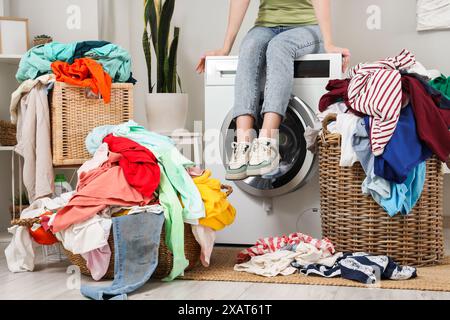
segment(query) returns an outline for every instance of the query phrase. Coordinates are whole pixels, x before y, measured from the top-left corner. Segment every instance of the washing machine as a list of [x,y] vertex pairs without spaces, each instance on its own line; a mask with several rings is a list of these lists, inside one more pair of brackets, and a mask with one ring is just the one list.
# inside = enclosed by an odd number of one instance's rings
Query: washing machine
[[[259,177],[250,177],[241,181],[225,181],[225,171],[226,165],[231,154],[231,144],[235,139],[235,122],[232,116],[235,76],[239,57],[208,57],[206,61],[205,84],[205,145],[204,150],[205,166],[210,169],[215,177],[232,186],[234,191],[229,200],[236,209],[236,218],[234,224],[217,233],[217,243],[248,245],[263,237],[301,232],[320,238],[320,225],[318,163],[318,157],[306,149],[306,142],[304,138],[305,128],[315,123],[319,99],[326,91],[325,87],[330,79],[341,79],[342,60],[340,54],[311,54],[294,61],[294,83],[291,97],[285,118],[280,128],[279,139],[281,160],[279,169],[265,176]],[[262,119],[256,119],[255,130],[257,131]]]

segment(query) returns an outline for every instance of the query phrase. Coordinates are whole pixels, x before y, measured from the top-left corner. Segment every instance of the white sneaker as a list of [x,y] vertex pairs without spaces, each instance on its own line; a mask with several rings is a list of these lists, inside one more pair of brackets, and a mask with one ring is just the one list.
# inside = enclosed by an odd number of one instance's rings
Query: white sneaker
[[230,180],[242,180],[248,177],[247,172],[247,168],[249,160],[250,149],[251,145],[246,142],[242,142],[238,143],[233,141],[232,146],[233,152],[229,163],[226,170],[226,174],[225,179]]
[[251,149],[249,159],[249,163],[247,167],[247,176],[259,176],[267,174],[277,169],[280,161],[280,157],[277,144],[274,139],[266,138],[259,138],[254,140]]

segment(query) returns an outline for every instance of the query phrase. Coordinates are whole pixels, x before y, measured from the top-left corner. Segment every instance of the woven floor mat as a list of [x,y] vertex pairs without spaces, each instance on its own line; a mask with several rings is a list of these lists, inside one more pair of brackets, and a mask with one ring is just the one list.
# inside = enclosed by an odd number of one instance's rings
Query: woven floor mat
[[445,257],[442,264],[429,267],[418,268],[418,277],[414,279],[402,281],[384,280],[373,286],[369,286],[353,281],[340,278],[326,278],[296,274],[288,276],[280,276],[269,278],[251,274],[244,272],[235,272],[233,268],[237,254],[242,249],[230,248],[216,248],[211,258],[211,264],[209,268],[198,266],[192,270],[185,273],[183,280],[216,281],[247,282],[267,283],[290,284],[317,285],[360,287],[377,287],[387,289],[421,290],[432,291],[450,291],[450,257]]

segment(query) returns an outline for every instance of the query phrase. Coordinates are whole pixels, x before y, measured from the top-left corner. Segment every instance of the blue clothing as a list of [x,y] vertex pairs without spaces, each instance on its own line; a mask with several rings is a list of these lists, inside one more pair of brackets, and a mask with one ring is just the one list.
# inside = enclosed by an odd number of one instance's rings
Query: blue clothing
[[104,41],[97,41],[93,40],[95,41],[88,41],[78,42],[76,45],[75,50],[73,56],[67,61],[70,65],[71,64],[73,63],[75,59],[82,58],[84,57],[87,52],[94,48],[96,48],[104,46],[110,44],[110,42]]
[[[81,56],[94,59],[102,65],[104,70],[110,75],[114,82],[135,82],[131,75],[131,57],[129,53],[118,45],[108,43],[100,47],[96,47],[104,42],[95,42],[89,41],[87,42],[75,42],[67,44],[57,42],[53,42],[34,47],[27,52],[21,59],[18,70],[16,74],[16,79],[20,82],[30,79],[34,79],[44,74],[52,73],[51,64],[56,61],[72,62],[74,58]],[[87,49],[90,51],[85,52]]]
[[73,43],[65,44],[57,42],[53,42],[34,47],[27,52],[22,58],[19,64],[18,70],[16,74],[16,79],[20,82],[30,79],[35,79],[40,76],[51,72],[51,63],[55,61],[66,61],[71,58],[74,54],[77,43]]
[[353,148],[362,167],[366,174],[366,177],[362,185],[362,193],[371,195],[374,200],[392,217],[399,212],[405,214],[409,214],[419,199],[424,186],[426,171],[426,166],[425,161],[421,163],[408,173],[407,180],[400,184],[392,183],[381,177],[377,176],[374,172],[375,157],[371,151],[369,138],[363,118],[356,126],[352,142]]
[[[375,157],[374,169],[375,175],[382,177],[387,180],[399,184],[404,183],[410,173],[418,164],[423,162],[430,158],[432,154],[431,150],[427,146],[421,142],[417,133],[415,118],[412,107],[409,105],[402,109],[398,123],[393,135],[386,147],[382,155]],[[370,133],[370,122],[369,117],[365,117],[366,129]]]
[[85,296],[97,300],[123,300],[127,299],[127,294],[141,287],[150,279],[158,264],[158,256],[161,232],[164,221],[164,215],[151,212],[139,213],[141,214],[123,216],[112,219],[113,226],[114,244],[115,253],[114,262],[114,280],[112,284],[106,287],[81,285],[81,293]]
[[[318,25],[305,25],[307,26],[290,27],[286,26],[268,27],[256,26],[249,31],[242,42],[239,53],[239,62],[237,67],[233,116],[236,117],[249,114],[258,119],[260,113],[274,112],[284,117],[291,96],[294,79],[294,60],[307,54],[320,53],[324,51],[321,32]],[[265,77],[264,101],[262,107],[260,106],[261,84]]]
[[419,199],[423,190],[426,176],[426,162],[422,162],[409,173],[405,182],[401,184],[391,183],[391,197],[387,198],[378,198],[374,200],[379,203],[390,216],[393,216],[399,212],[406,215],[410,213]]
[[[93,129],[86,138],[86,145],[87,149],[90,153],[94,153],[107,135],[112,133],[114,136],[125,137],[149,149],[157,157],[161,170],[161,179],[158,191],[160,202],[164,209],[166,221],[166,243],[173,254],[174,259],[173,268],[169,276],[163,280],[172,280],[182,274],[188,265],[184,252],[184,226],[183,221],[189,223],[194,224],[198,223],[198,219],[205,217],[205,208],[199,191],[192,179],[186,171],[186,167],[192,167],[194,164],[183,156],[176,148],[172,140],[169,138],[147,130],[133,121],[129,121],[120,125],[114,126],[103,126]],[[179,195],[184,206],[183,208],[177,196]]]
[[303,266],[294,261],[291,265],[299,269],[300,273],[307,275],[314,275],[329,278],[341,276],[343,278],[367,284],[374,284],[380,280],[384,279],[397,280],[405,280],[417,277],[417,272],[416,268],[408,266],[400,266],[390,257],[382,255],[372,255],[362,252],[355,253],[345,253],[342,258],[339,258],[333,266],[329,267],[318,264],[312,264]]
[[93,48],[89,51],[85,53],[85,57],[94,59],[95,60],[102,65],[104,70],[110,75],[114,82],[126,82],[130,79],[131,73],[131,57],[129,53],[125,50],[117,45],[112,44],[108,44],[97,48]]
[[374,199],[389,198],[391,194],[391,183],[385,179],[375,175],[374,170],[374,156],[371,151],[369,135],[365,127],[365,123],[363,118],[361,118],[356,125],[352,141],[352,146],[363,169],[366,174],[366,177],[362,185],[362,194],[370,194]]

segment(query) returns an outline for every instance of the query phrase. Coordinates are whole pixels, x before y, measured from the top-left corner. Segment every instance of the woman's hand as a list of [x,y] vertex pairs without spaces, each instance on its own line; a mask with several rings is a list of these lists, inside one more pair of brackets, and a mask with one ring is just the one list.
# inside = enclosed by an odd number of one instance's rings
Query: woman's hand
[[196,72],[199,73],[199,74],[204,72],[205,70],[205,60],[207,56],[225,56],[229,55],[229,51],[224,49],[219,49],[217,50],[209,51],[205,53],[201,56],[200,60],[196,68]]
[[346,48],[342,48],[335,46],[331,44],[332,45],[325,45],[325,49],[326,53],[338,53],[342,55],[342,72],[345,73],[349,65],[351,55],[350,50]]

